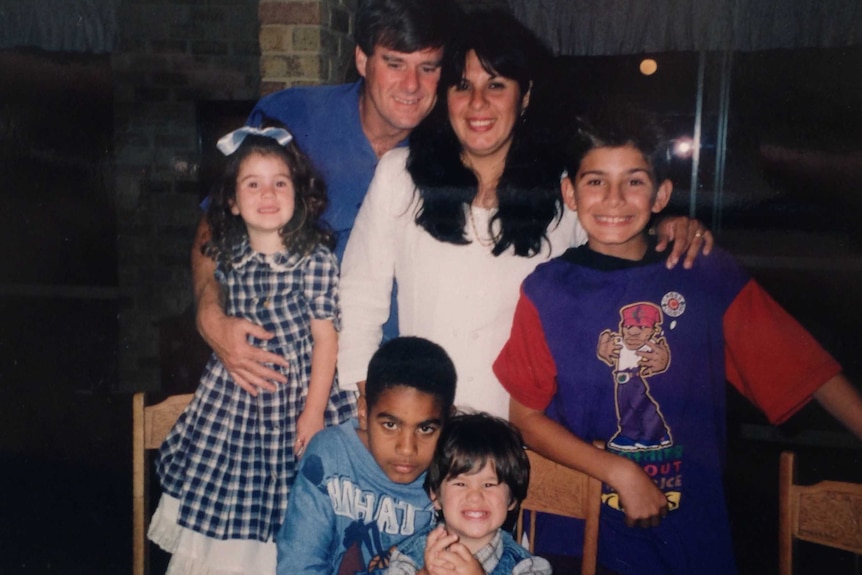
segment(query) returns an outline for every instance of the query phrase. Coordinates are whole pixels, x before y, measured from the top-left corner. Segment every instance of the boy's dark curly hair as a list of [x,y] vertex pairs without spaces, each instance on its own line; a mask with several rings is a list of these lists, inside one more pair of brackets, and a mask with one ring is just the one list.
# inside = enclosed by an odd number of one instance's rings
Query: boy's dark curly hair
[[367,409],[371,410],[386,390],[396,387],[409,387],[434,397],[439,404],[443,421],[449,417],[454,401],[457,377],[455,367],[450,357],[442,347],[424,338],[412,336],[400,336],[392,339],[381,345],[372,357],[369,363],[365,388]]
[[613,98],[589,113],[578,118],[565,149],[565,168],[572,177],[577,173],[584,157],[593,149],[609,147],[613,148],[631,146],[641,152],[652,170],[653,182],[656,186],[669,177],[671,153],[670,143],[667,139],[656,114],[627,98]]
[[294,189],[294,212],[292,218],[279,230],[286,250],[304,255],[310,253],[318,243],[332,248],[334,244],[334,235],[319,219],[327,204],[325,184],[308,159],[293,140],[283,147],[273,138],[257,135],[247,135],[235,152],[226,158],[224,176],[220,185],[211,196],[207,216],[211,232],[210,240],[203,245],[202,252],[230,270],[233,252],[247,236],[246,224],[239,215],[234,215],[231,211],[236,195],[237,178],[244,161],[252,154],[271,155],[282,159],[289,169]]

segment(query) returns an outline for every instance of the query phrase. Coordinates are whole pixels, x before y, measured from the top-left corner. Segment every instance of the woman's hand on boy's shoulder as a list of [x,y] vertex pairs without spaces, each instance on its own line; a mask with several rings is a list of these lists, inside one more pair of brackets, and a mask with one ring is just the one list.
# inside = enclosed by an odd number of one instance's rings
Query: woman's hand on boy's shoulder
[[677,265],[681,256],[685,254],[683,265],[684,269],[690,269],[701,251],[705,255],[709,254],[714,244],[714,237],[707,227],[698,220],[684,216],[669,216],[660,220],[656,226],[657,243],[656,251],[663,252],[669,244],[673,244],[671,252],[667,259],[667,266],[669,270]]

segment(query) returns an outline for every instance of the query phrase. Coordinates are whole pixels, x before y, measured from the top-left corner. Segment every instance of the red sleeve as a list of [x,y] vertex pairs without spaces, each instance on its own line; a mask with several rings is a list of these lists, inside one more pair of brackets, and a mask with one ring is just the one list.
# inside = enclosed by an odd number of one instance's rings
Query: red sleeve
[[556,391],[556,366],[545,339],[538,311],[522,290],[515,313],[510,337],[493,366],[495,374],[512,398],[530,409],[543,410],[548,406]]
[[726,354],[726,375],[731,384],[763,412],[773,424],[782,423],[804,406],[819,387],[841,371],[841,366],[809,333],[755,282],[751,280],[745,285],[724,314],[723,323]]

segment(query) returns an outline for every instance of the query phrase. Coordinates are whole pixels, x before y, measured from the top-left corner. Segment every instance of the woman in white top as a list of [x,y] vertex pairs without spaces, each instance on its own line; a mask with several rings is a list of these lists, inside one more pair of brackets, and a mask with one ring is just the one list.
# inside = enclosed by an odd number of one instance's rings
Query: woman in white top
[[[422,336],[440,344],[455,362],[458,378],[456,404],[461,408],[480,409],[508,419],[508,396],[492,372],[492,364],[508,336],[521,282],[539,264],[587,240],[574,212],[565,209],[559,193],[560,169],[553,152],[534,136],[527,114],[534,85],[549,58],[542,44],[514,18],[502,12],[471,12],[455,46],[445,53],[435,109],[411,134],[409,148],[399,148],[385,155],[380,161],[350,237],[343,260],[341,286],[343,321],[339,344],[338,369],[343,388],[355,381],[361,394],[368,362],[381,340],[383,324],[389,316],[390,294],[396,282],[400,334]],[[661,225],[660,236],[693,238],[690,252],[692,260],[703,236],[698,222],[678,217]],[[677,256],[690,244],[686,240],[674,246]]]

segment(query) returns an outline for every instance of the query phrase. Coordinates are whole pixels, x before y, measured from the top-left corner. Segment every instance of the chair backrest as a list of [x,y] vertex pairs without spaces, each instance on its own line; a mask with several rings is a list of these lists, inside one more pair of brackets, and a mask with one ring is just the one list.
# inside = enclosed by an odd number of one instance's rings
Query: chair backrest
[[793,571],[793,560],[795,541],[802,540],[843,550],[862,555],[862,484],[846,482],[822,481],[813,485],[797,485],[795,458],[794,452],[782,452],[780,462],[779,485],[779,575],[791,575]]
[[145,406],[145,393],[136,393],[133,398],[133,571],[133,575],[143,575],[148,572],[149,549],[146,543],[146,535],[149,516],[149,460],[146,454],[146,450],[159,448],[181,413],[192,399],[193,394],[189,394],[170,396],[162,402],[151,406]]
[[536,453],[528,450],[531,468],[530,482],[527,496],[521,504],[516,533],[519,542],[522,538],[525,512],[532,515],[529,519],[529,550],[533,551],[535,536],[535,513],[540,512],[585,520],[584,542],[582,552],[581,574],[586,575],[595,575],[597,560],[599,518],[601,503],[601,483],[598,479],[551,461]]

